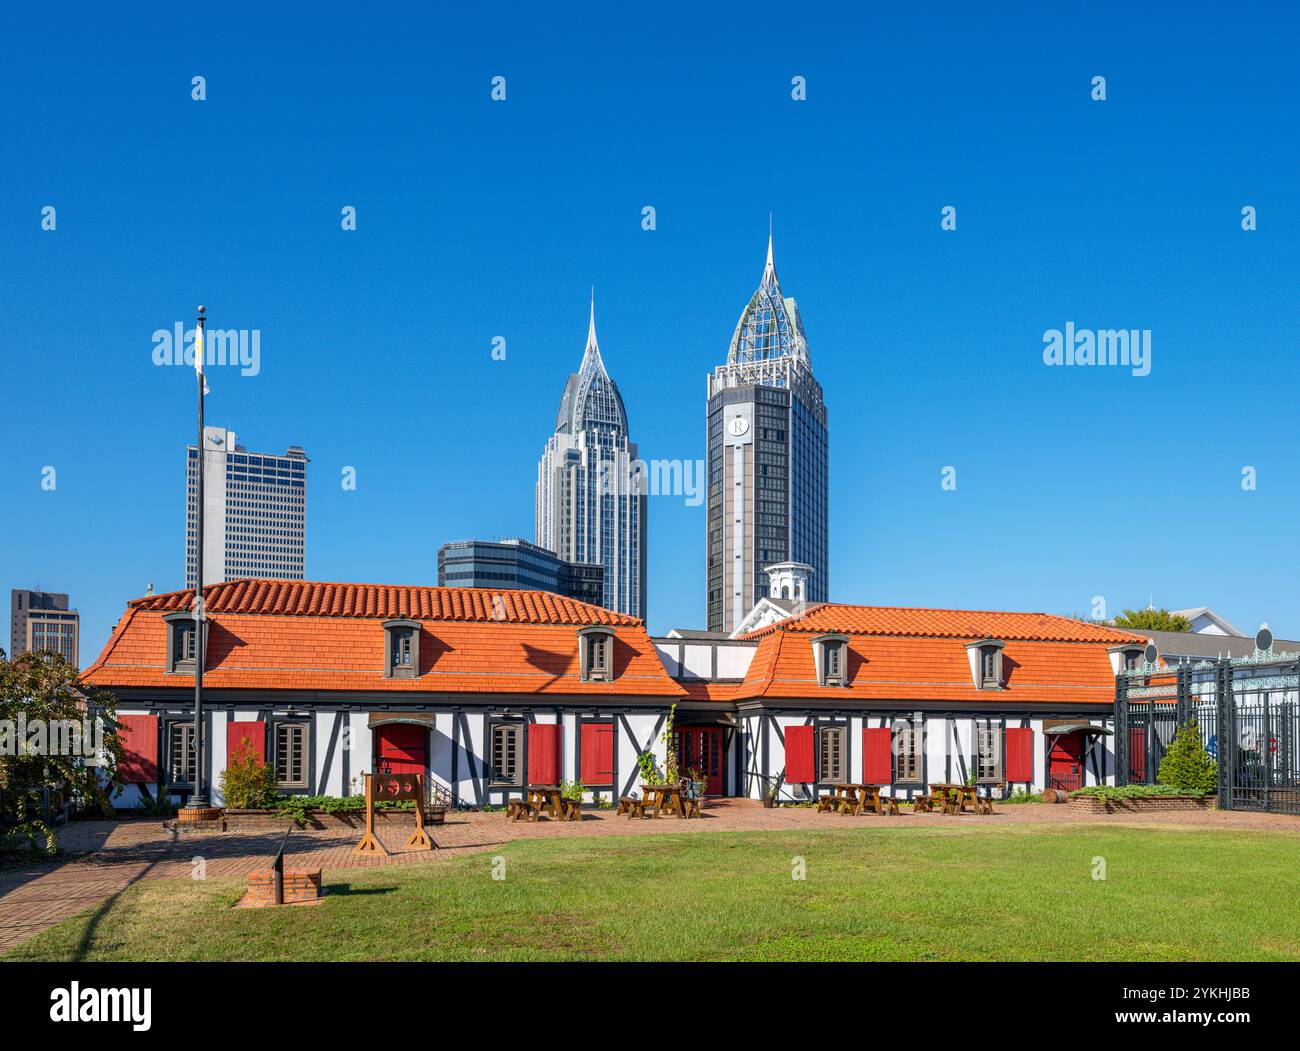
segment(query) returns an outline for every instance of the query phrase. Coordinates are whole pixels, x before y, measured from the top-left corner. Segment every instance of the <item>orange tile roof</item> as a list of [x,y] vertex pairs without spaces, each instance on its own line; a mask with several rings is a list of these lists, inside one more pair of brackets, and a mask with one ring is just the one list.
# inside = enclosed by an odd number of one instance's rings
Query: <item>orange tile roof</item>
[[[744,636],[760,642],[743,684],[733,695],[733,699],[817,698],[864,702],[955,701],[987,704],[1057,702],[1111,704],[1114,696],[1114,677],[1107,648],[1126,642],[1144,642],[1140,635],[1086,622],[1041,613],[941,610],[827,604]],[[848,635],[848,686],[819,686],[811,637],[825,632]],[[965,644],[985,638],[1003,639],[1004,689],[996,691],[978,690],[974,684]]]
[[760,638],[777,631],[879,635],[914,637],[942,637],[972,640],[987,638],[1069,642],[1104,642],[1113,645],[1134,641],[1146,642],[1144,636],[1102,625],[1044,613],[1034,613],[867,606],[825,603],[802,615],[789,618],[743,636],[748,639]]
[[[536,624],[593,625],[635,625],[640,619],[544,591],[311,582],[299,580],[241,579],[204,587],[205,606],[208,613],[272,614],[321,617],[402,618],[450,621],[489,621]],[[153,611],[178,611],[192,608],[193,591],[178,591],[138,598],[128,603],[131,608]]]
[[[351,692],[617,695],[680,698],[686,692],[668,676],[640,620],[545,592],[326,584],[299,582],[236,581],[204,588],[210,627],[204,684],[212,689],[347,691]],[[166,612],[188,608],[192,594],[178,592],[133,600],[97,661],[84,673],[86,681],[105,688],[185,687],[189,677],[166,672]],[[397,680],[384,675],[385,639],[381,621],[394,616],[421,620],[419,677]],[[614,631],[614,682],[584,683],[579,674],[578,626],[606,624]]]

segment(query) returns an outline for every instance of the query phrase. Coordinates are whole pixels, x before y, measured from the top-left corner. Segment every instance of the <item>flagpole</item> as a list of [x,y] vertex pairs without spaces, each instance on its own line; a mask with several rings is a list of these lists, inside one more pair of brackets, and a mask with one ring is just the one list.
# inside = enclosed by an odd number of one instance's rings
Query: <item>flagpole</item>
[[201,304],[198,309],[195,343],[195,362],[197,385],[197,406],[196,574],[194,602],[195,632],[194,637],[195,681],[193,736],[195,760],[194,791],[186,805],[187,809],[207,809],[209,805],[204,787],[202,697],[203,673],[205,661],[204,630],[205,615],[203,599],[204,539],[204,398],[205,384],[204,367],[205,343],[204,339],[205,309]]

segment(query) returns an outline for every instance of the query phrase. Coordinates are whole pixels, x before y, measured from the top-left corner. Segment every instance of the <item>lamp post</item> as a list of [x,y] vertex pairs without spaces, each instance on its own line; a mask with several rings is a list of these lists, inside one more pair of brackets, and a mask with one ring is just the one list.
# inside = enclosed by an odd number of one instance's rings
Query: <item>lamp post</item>
[[185,807],[190,810],[205,810],[210,807],[204,785],[202,692],[205,657],[204,632],[205,615],[203,593],[204,539],[204,399],[205,387],[204,364],[205,346],[204,342],[205,308],[199,305],[195,341],[195,361],[198,403],[197,423],[196,556],[196,573],[194,603],[194,637],[195,683],[193,729],[193,741],[195,768],[193,792]]

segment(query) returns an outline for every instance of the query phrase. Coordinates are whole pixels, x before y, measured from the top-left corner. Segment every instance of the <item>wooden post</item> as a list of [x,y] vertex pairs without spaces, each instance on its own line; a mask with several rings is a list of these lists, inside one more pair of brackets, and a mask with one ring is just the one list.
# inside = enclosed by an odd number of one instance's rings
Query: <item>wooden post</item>
[[374,794],[373,779],[375,775],[368,773],[364,775],[365,781],[365,798],[366,830],[361,840],[354,849],[354,855],[374,855],[387,856],[387,852],[376,836],[374,830]]
[[404,844],[404,849],[415,849],[428,850],[432,848],[432,842],[425,831],[424,794],[423,775],[416,775],[417,787],[417,793],[415,799],[415,812],[416,822],[415,829]]

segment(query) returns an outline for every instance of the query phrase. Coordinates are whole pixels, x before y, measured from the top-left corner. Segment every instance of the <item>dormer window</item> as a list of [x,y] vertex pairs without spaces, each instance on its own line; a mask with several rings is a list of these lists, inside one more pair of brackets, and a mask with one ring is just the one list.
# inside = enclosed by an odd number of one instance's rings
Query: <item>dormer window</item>
[[168,614],[163,618],[168,625],[166,666],[169,673],[176,674],[194,674],[195,670],[196,647],[195,620],[191,612],[184,611]]
[[610,682],[614,679],[613,664],[614,634],[612,630],[602,627],[583,628],[579,633],[579,650],[581,678],[585,682]]
[[973,681],[976,688],[980,690],[1000,690],[1004,688],[1003,660],[1003,649],[1005,645],[1004,641],[988,638],[967,645]]
[[813,639],[813,645],[819,686],[848,686],[847,662],[848,652],[848,637],[843,635],[822,635]]
[[1114,674],[1130,673],[1139,670],[1143,661],[1143,648],[1140,644],[1132,643],[1113,647],[1108,651],[1110,655]]
[[386,641],[386,678],[416,678],[419,674],[419,652],[420,624],[415,621],[401,619],[384,622]]

